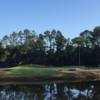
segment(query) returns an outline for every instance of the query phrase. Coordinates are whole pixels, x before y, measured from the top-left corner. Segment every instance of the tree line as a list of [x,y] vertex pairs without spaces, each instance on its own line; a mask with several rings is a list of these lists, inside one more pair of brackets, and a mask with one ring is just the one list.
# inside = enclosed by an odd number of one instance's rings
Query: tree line
[[89,66],[93,66],[95,67],[100,65],[100,26],[98,26],[94,28],[93,31],[87,30],[84,31],[79,34],[79,36],[72,39],[68,38],[66,38],[60,30],[56,30],[54,29],[50,31],[48,30],[43,33],[37,35],[35,31],[31,31],[27,29],[17,32],[13,32],[13,33],[9,35],[5,35],[0,41],[0,67],[9,67],[26,64],[38,64],[52,66],[50,65],[57,66],[66,66],[70,65]]

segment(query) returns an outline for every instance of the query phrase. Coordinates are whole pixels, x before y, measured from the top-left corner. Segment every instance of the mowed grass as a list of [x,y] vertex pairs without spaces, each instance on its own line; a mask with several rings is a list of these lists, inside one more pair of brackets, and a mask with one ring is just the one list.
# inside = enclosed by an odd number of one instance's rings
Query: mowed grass
[[75,67],[76,68],[69,66],[70,67],[66,66],[62,67],[63,66],[59,67],[50,66],[34,65],[24,65],[22,66],[18,66],[10,68],[6,68],[0,69],[0,82],[1,80],[8,81],[6,80],[11,81],[22,81],[20,80],[25,81],[25,80],[32,81],[46,81],[50,80],[48,81],[57,80],[64,80],[68,82],[69,81],[80,81],[95,80],[100,80],[100,71],[96,70],[95,71],[93,70],[88,69],[90,70],[88,70],[83,68]]
[[72,71],[77,72],[75,71],[79,70],[79,68],[75,68],[65,67],[55,67],[51,66],[47,67],[49,66],[34,65],[25,65],[23,66],[18,66],[10,68],[1,69],[0,71],[2,72],[0,73],[5,75],[3,76],[16,77],[33,77],[31,76],[38,77],[44,77],[42,76],[47,77],[59,77],[64,75],[64,73],[69,72],[74,72]]
[[78,69],[76,68],[62,67],[56,67],[50,66],[50,67],[38,65],[27,65],[23,66],[19,66],[7,69],[9,70],[8,73],[10,75],[18,77],[20,76],[23,77],[21,76],[25,77],[34,76],[41,77],[46,76],[44,77],[55,76],[57,77],[58,75],[58,77],[63,75],[64,72],[75,71]]

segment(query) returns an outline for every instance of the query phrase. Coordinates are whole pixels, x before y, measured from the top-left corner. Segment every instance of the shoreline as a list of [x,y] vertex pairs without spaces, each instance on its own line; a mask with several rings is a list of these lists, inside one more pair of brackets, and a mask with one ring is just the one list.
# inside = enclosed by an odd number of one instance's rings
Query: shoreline
[[19,66],[11,68],[6,68],[0,69],[0,83],[13,83],[17,84],[18,82],[18,84],[22,82],[23,83],[44,83],[46,82],[53,83],[51,82],[55,83],[53,82],[63,83],[78,82],[96,81],[100,81],[100,69],[90,69],[86,70],[88,69],[78,68],[73,68],[61,67],[62,68],[57,67],[59,68],[55,67],[57,68],[51,67],[34,67],[34,64],[33,67],[30,67],[29,65],[24,67],[20,66]]

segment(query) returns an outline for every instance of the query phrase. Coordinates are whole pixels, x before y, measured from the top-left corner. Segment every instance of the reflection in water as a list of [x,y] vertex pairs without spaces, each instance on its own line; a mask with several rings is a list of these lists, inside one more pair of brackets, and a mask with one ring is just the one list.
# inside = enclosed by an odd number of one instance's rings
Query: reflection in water
[[100,91],[99,84],[100,82],[96,82],[95,84],[93,83],[81,83],[65,84],[58,84],[54,83],[52,84],[48,84],[32,85],[10,85],[0,86],[0,100],[100,100],[100,93],[99,95]]

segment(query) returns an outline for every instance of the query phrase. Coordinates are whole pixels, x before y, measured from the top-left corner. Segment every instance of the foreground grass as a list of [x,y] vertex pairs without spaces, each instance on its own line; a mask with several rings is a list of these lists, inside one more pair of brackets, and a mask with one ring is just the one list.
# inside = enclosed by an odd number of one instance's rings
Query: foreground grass
[[12,81],[19,82],[17,81],[28,82],[33,82],[48,81],[62,81],[62,80],[67,82],[72,81],[80,81],[95,80],[100,80],[100,71],[96,70],[88,70],[80,68],[64,67],[51,67],[36,65],[27,65],[23,66],[19,66],[11,68],[0,69],[0,81],[4,81],[9,82],[7,81]]

